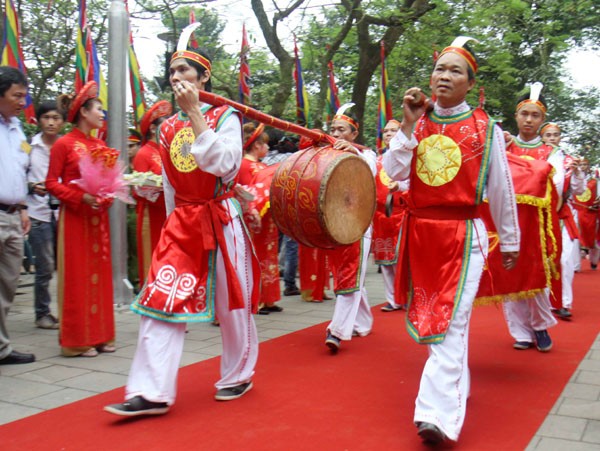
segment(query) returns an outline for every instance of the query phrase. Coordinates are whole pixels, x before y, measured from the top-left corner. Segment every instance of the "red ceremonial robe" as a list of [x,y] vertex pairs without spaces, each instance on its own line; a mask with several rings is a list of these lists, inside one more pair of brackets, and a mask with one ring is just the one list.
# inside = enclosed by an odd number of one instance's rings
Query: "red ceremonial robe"
[[[552,185],[551,200],[553,207],[548,212],[550,216],[545,221],[548,228],[548,239],[546,245],[548,249],[549,264],[551,268],[550,285],[550,300],[553,308],[558,309],[562,308],[562,283],[560,259],[562,251],[562,234],[560,228],[560,222],[558,209],[559,201],[559,196],[554,185]],[[558,151],[558,148],[550,145],[544,144],[541,140],[536,143],[525,143],[516,138],[507,146],[507,152],[519,157],[530,160],[547,161],[554,153]],[[537,243],[522,240],[522,246],[537,245]],[[569,208],[563,202],[561,209]]]
[[391,181],[383,169],[381,161],[382,157],[380,155],[377,160],[377,174],[375,178],[376,184],[376,209],[374,214],[373,223],[372,250],[375,264],[380,265],[393,265],[397,263],[398,259],[398,238],[402,222],[405,216],[406,204],[402,198],[404,194],[398,191],[391,194],[393,205],[389,218],[386,213],[386,203],[390,192],[388,186]]
[[[238,278],[231,258],[228,254],[223,228],[229,226],[231,216],[229,204],[224,205],[223,200],[230,199],[240,216],[241,208],[232,191],[234,181],[224,184],[221,178],[203,171],[198,167],[194,158],[188,151],[195,138],[189,119],[180,113],[166,120],[161,126],[161,141],[160,150],[164,171],[175,192],[175,208],[167,218],[153,256],[147,283],[132,306],[132,310],[140,314],[168,322],[205,322],[215,320],[215,283],[227,283],[230,309],[244,308],[243,296]],[[209,127],[218,132],[221,123],[236,111],[228,107],[214,107],[204,104],[201,110]],[[260,275],[257,258],[252,254],[253,276],[252,305],[255,312],[257,306]],[[223,254],[225,274],[216,274],[217,245]]]
[[560,230],[556,214],[557,194],[552,181],[553,168],[548,162],[521,158],[509,153],[507,159],[513,183],[518,210],[518,216],[521,233],[521,248],[516,267],[512,270],[508,271],[503,268],[498,236],[486,203],[483,216],[488,231],[489,245],[488,260],[483,272],[475,302],[478,305],[503,302],[507,298],[517,300],[530,297],[550,286],[552,279],[558,276],[558,269],[560,265],[560,255],[557,247],[561,241]]
[[261,226],[258,232],[251,231],[251,235],[256,253],[260,264],[261,276],[261,283],[260,304],[264,304],[271,305],[281,299],[280,278],[279,272],[278,255],[279,231],[271,214],[269,198],[270,185],[275,171],[279,165],[277,164],[269,166],[259,163],[264,167],[255,172],[250,184],[256,193],[256,199],[252,206],[258,211],[261,218]]
[[598,209],[592,208],[596,199],[597,187],[598,181],[594,177],[588,181],[586,189],[583,193],[575,197],[573,204],[578,211],[579,229],[579,237],[582,248],[591,249],[595,247],[595,242],[597,238],[598,228]]
[[[482,203],[490,155],[494,123],[482,109],[476,109],[451,117],[441,117],[433,112],[421,117],[415,126],[415,135],[420,144],[415,149],[411,163],[410,186],[408,199],[409,215],[401,234],[400,258],[396,281],[396,290],[401,304],[408,304],[407,326],[410,335],[419,343],[437,343],[442,342],[462,294],[469,264],[468,257],[471,252],[473,227],[472,220],[480,216],[477,206]],[[434,155],[443,153],[444,167],[430,167],[425,163],[430,152]],[[436,271],[430,271],[431,267],[440,268]]]
[[[153,251],[157,244],[160,237],[161,230],[166,218],[166,210],[164,197],[164,193],[161,192],[156,200],[153,202],[141,196],[136,196],[137,230],[137,249],[139,280],[139,285],[143,287],[150,265]],[[149,140],[138,152],[133,161],[133,170],[140,172],[151,172],[157,175],[162,175],[162,166],[158,143]]]
[[84,191],[71,181],[81,178],[79,163],[82,156],[106,145],[103,141],[86,135],[75,127],[72,131],[60,138],[52,147],[46,184],[48,191],[61,201],[58,227],[57,270],[58,281],[57,296],[60,320],[59,343],[64,348],[71,348],[75,354],[79,347],[83,353],[87,348],[114,341],[115,335],[109,218],[105,207],[95,210],[83,202]]
[[329,289],[329,273],[327,252],[322,249],[309,247],[298,242],[299,258],[299,274],[301,295],[302,299],[308,302],[322,302],[325,297],[325,289]]
[[267,167],[267,165],[259,161],[255,161],[244,157],[242,160],[239,172],[238,171],[237,182],[242,185],[251,186],[253,179],[257,172]]

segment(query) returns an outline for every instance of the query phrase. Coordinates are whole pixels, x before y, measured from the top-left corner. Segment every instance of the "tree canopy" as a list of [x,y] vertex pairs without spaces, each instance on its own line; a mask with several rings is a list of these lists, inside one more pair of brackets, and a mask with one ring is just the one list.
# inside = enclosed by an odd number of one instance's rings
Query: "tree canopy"
[[[594,141],[600,122],[600,91],[594,88],[576,89],[566,73],[563,62],[570,51],[580,48],[598,49],[600,45],[600,4],[593,0],[332,0],[326,3],[307,0],[250,0],[253,18],[249,18],[266,43],[266,49],[252,48],[250,58],[253,107],[288,120],[294,120],[295,100],[292,74],[294,57],[290,31],[297,37],[314,122],[311,126],[322,126],[326,100],[327,62],[333,61],[342,102],[351,101],[362,125],[363,141],[372,145],[375,141],[379,80],[379,42],[384,41],[393,108],[399,116],[404,89],[416,85],[427,91],[434,50],[440,50],[461,34],[475,37],[481,42],[473,46],[479,60],[478,82],[468,99],[472,105],[478,104],[480,87],[485,89],[485,109],[510,131],[515,132],[514,110],[517,97],[526,91],[529,83],[540,81],[545,84],[544,94],[549,104],[549,119],[562,125],[572,148],[600,164],[600,154]],[[54,0],[49,10],[47,0],[14,0],[21,22],[21,36],[34,102],[71,90],[74,78],[74,54],[77,20],[77,0]],[[213,90],[237,101],[238,52],[228,52],[223,45],[224,13],[219,1],[159,0],[135,0],[129,7],[137,19],[160,17],[174,46],[175,37],[188,22],[191,7],[202,25],[195,35],[200,45],[208,48],[214,59]],[[104,0],[87,0],[88,20],[102,60],[106,51],[108,2]],[[164,97],[154,83],[146,83],[151,95]]]

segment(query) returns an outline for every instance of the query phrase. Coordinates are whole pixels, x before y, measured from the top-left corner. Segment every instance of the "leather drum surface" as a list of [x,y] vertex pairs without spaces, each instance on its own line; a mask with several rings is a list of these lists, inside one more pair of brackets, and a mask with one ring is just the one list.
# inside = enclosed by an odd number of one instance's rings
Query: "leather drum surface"
[[329,249],[350,244],[360,239],[370,224],[374,213],[376,204],[375,181],[368,164],[361,158],[351,153],[341,151],[328,147],[315,148],[311,147],[293,154],[279,166],[273,178],[270,193],[271,207],[274,219],[281,231],[299,242],[308,246]]

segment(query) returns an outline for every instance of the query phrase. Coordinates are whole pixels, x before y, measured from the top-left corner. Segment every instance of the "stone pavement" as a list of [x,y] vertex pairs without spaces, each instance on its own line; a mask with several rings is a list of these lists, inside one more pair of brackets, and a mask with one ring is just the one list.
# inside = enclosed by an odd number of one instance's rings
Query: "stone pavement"
[[[116,306],[117,352],[92,358],[65,358],[60,356],[56,331],[37,329],[33,323],[33,276],[24,274],[13,306],[9,312],[8,325],[13,346],[18,351],[36,353],[37,361],[31,364],[0,366],[0,425],[125,385],[137,339],[138,317],[125,306]],[[541,450],[600,451],[600,339],[599,335],[542,425],[527,447],[528,451]],[[330,320],[334,303],[329,300],[321,304],[306,303],[297,296],[283,298],[280,304],[285,308],[284,312],[255,316],[260,340],[265,341]],[[181,364],[184,366],[220,355],[221,351],[220,334],[218,328],[209,324],[190,324]],[[384,303],[383,285],[374,265],[370,265],[366,280],[371,305]],[[52,312],[58,311],[53,302]]]

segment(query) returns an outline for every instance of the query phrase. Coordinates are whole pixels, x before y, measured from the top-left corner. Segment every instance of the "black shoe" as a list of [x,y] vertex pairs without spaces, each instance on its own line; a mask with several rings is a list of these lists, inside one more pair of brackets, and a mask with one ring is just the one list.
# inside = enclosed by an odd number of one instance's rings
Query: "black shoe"
[[566,308],[560,308],[562,309],[557,309],[553,310],[553,313],[561,319],[571,319],[572,315],[572,313]]
[[446,438],[442,431],[436,426],[430,423],[421,422],[418,427],[418,434],[422,439],[424,443],[435,445],[439,444],[445,440]]
[[269,315],[270,312],[269,311],[266,307],[262,307],[258,309],[257,314],[262,315]]
[[242,396],[250,390],[251,390],[253,386],[251,381],[237,386],[219,389],[215,395],[215,399],[219,401],[227,401],[236,399]]
[[517,350],[525,350],[531,348],[533,345],[533,343],[525,341],[518,341],[513,344],[513,348]]
[[268,312],[282,312],[284,309],[280,306],[276,305],[272,305],[270,306],[266,306],[262,308]]
[[286,296],[296,296],[301,294],[300,290],[296,287],[290,287],[292,288],[287,287],[289,288],[285,288],[283,293],[285,297]]
[[35,354],[21,353],[13,350],[9,355],[2,359],[0,359],[0,365],[15,364],[22,364],[31,363],[35,361]]
[[539,331],[534,331],[536,339],[536,345],[537,349],[541,352],[549,352],[551,349],[553,344],[551,339],[546,329]]
[[147,400],[141,396],[137,396],[123,403],[104,406],[104,411],[117,415],[130,417],[134,416],[149,415],[159,415],[167,413],[169,409],[169,407],[166,402],[152,402]]
[[337,353],[339,349],[341,344],[341,340],[337,337],[333,335],[332,335],[328,330],[327,335],[325,342],[326,345],[330,350],[332,354],[336,354]]

